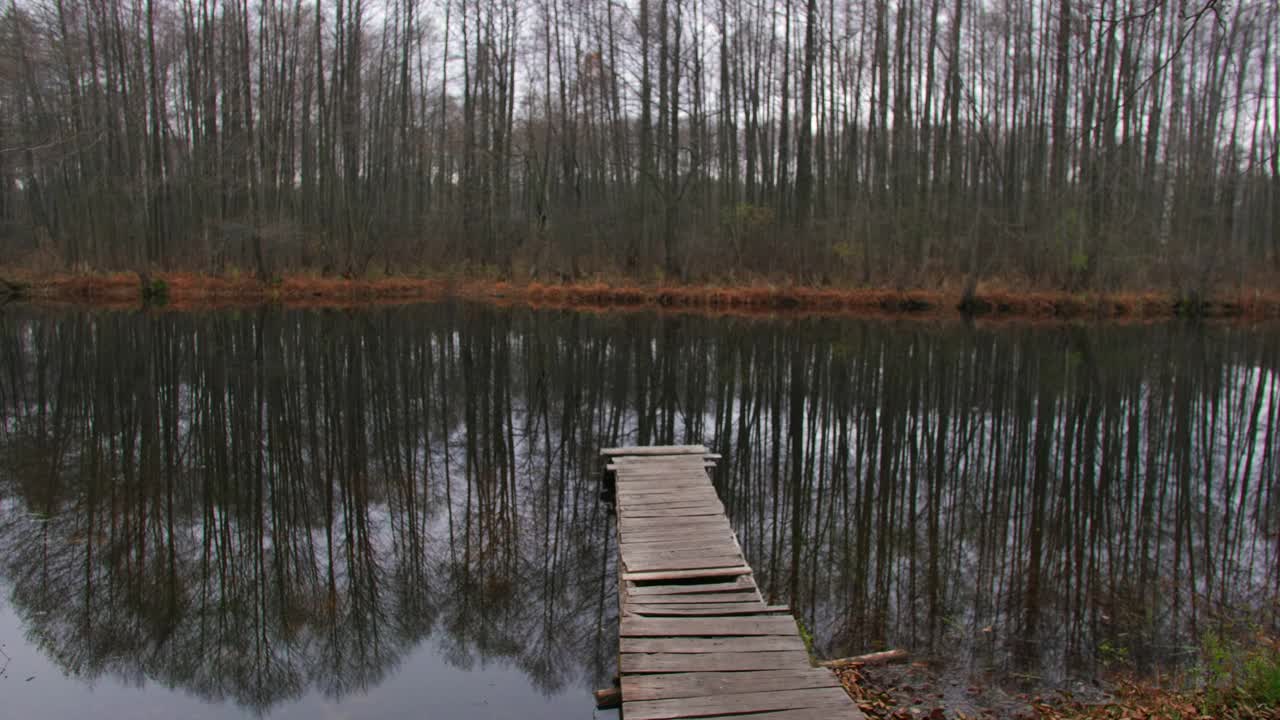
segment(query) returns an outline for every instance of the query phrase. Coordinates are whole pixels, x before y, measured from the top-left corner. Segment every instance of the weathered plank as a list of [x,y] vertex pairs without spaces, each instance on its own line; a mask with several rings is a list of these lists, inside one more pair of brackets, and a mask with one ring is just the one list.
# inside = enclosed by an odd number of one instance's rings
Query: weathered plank
[[617,496],[622,501],[621,505],[652,504],[670,504],[684,502],[714,503],[720,501],[719,496],[714,489],[707,487],[684,487],[678,488],[666,487],[664,492],[659,493],[645,492],[632,492],[624,483],[621,488],[615,488]]
[[721,512],[725,511],[723,505],[717,498],[701,497],[683,498],[685,497],[669,498],[632,498],[618,507],[618,511],[624,514],[629,511],[634,510],[694,508],[713,507]]
[[700,716],[698,720],[830,720],[834,717],[843,717],[852,720],[856,718],[861,719],[865,717],[859,710],[842,711],[838,708],[807,708],[795,710],[772,711],[760,713],[736,713],[729,715],[720,715]]
[[702,507],[651,507],[647,509],[624,510],[619,514],[624,518],[699,518],[703,516],[708,519],[718,515],[722,515],[724,511],[723,507],[716,507],[704,506]]
[[700,532],[720,532],[727,539],[733,530],[724,519],[711,516],[695,516],[687,518],[623,518],[619,520],[620,528],[624,534],[664,531],[669,535]]
[[733,618],[697,619],[673,618],[660,620],[625,618],[620,621],[620,632],[623,637],[716,636],[785,635],[798,635],[794,619],[790,617],[775,617],[767,616],[756,618]]
[[692,483],[698,481],[710,485],[710,477],[705,466],[701,464],[695,465],[684,465],[658,466],[642,468],[619,467],[615,472],[617,478],[627,483],[646,484],[659,484]]
[[623,517],[618,520],[619,530],[623,535],[625,542],[633,541],[636,537],[665,532],[668,537],[701,534],[714,532],[727,539],[732,537],[732,528],[724,519],[711,517],[673,518],[666,524],[658,518],[631,518]]
[[797,669],[734,672],[712,672],[633,675],[622,678],[623,696],[630,702],[668,698],[698,697],[711,695],[831,687],[839,687],[840,683],[835,674],[823,669],[801,668]]
[[[708,654],[775,652],[788,651],[805,653],[805,646],[799,636],[778,636],[746,636],[711,638],[703,637],[621,638],[620,647],[622,653]],[[809,667],[807,655],[802,667]]]
[[684,455],[688,454],[697,455],[708,455],[708,449],[702,445],[672,445],[670,446],[642,446],[605,448],[601,450],[601,454],[610,457],[635,457]]
[[718,538],[705,538],[692,540],[679,538],[675,539],[657,540],[647,542],[630,542],[620,547],[621,553],[642,552],[709,552],[713,551],[719,554],[741,554],[736,545]]
[[628,573],[667,571],[677,571],[701,569],[715,569],[740,566],[743,561],[740,556],[732,555],[701,556],[697,555],[681,557],[677,556],[648,556],[644,555],[632,556],[623,555],[623,561]]
[[[722,549],[738,553],[738,547],[732,540],[731,531],[720,529],[702,529],[686,532],[650,528],[642,530],[634,530],[633,534],[637,537],[629,538],[626,544],[622,547],[641,550],[662,550],[661,544],[671,545],[690,541],[699,542],[705,550]],[[667,549],[689,549],[668,547]],[[645,549],[646,545],[653,546]]]
[[725,508],[718,498],[704,496],[700,497],[655,498],[637,497],[625,501],[618,509],[620,515],[639,510],[645,511],[662,510],[695,510],[708,509],[723,514]]
[[739,653],[623,653],[620,657],[621,674],[625,675],[630,673],[773,670],[807,666],[809,658],[804,650],[794,651],[770,651]]
[[650,493],[655,490],[709,494],[715,495],[715,489],[703,478],[689,477],[683,476],[675,477],[668,475],[660,479],[645,481],[624,475],[618,489],[622,492],[636,495],[646,493]]
[[623,472],[618,475],[624,488],[636,490],[647,490],[667,488],[676,489],[703,489],[712,490],[708,477],[703,471],[684,471],[669,469],[657,471],[651,474],[643,474]]
[[693,462],[683,463],[648,463],[643,465],[631,464],[619,464],[611,467],[611,471],[628,481],[647,482],[666,482],[676,479],[691,480],[695,479],[706,480],[710,478],[707,472],[709,468],[705,461],[698,460]]
[[627,595],[632,596],[703,593],[714,593],[731,592],[743,590],[756,591],[755,585],[749,576],[743,576],[736,579],[721,581],[655,584],[635,586],[623,589]]
[[633,545],[651,543],[675,542],[693,539],[706,544],[715,543],[722,543],[727,546],[736,548],[732,541],[731,531],[723,530],[709,530],[694,532],[673,532],[669,530],[652,529],[635,530],[628,534],[626,545]]
[[638,582],[683,579],[683,578],[720,577],[748,575],[752,572],[750,567],[743,565],[742,566],[718,568],[702,570],[680,570],[649,572],[624,572],[622,577],[623,581],[634,581]]
[[673,718],[712,716],[716,714],[728,714],[782,710],[852,707],[851,701],[843,688],[833,687],[728,694],[711,696],[650,700],[627,702],[624,689],[624,716],[629,720],[665,720]]
[[[620,470],[626,469],[630,466],[621,462],[617,464],[610,464],[606,465],[606,470],[613,472]],[[701,464],[701,468],[708,469],[713,468],[717,466],[716,462],[709,460],[704,460]]]
[[628,612],[647,617],[715,616],[719,617],[741,615],[765,615],[791,612],[789,607],[784,605],[767,605],[752,603],[730,603],[718,605],[713,604],[709,605],[692,604],[686,605],[628,605]]
[[684,499],[705,499],[718,498],[714,490],[708,487],[700,487],[696,485],[656,485],[648,487],[631,487],[623,486],[617,490],[618,495],[624,502],[628,500],[640,501],[644,500],[655,501],[663,498]]
[[691,449],[683,452],[660,454],[640,454],[628,453],[612,456],[614,462],[640,466],[651,466],[698,462],[713,454],[708,451],[698,453],[695,449],[702,446],[683,446]]
[[754,591],[749,592],[727,593],[633,595],[626,597],[626,602],[631,605],[666,604],[718,604],[748,602],[759,603],[760,599]]
[[[621,554],[624,562],[646,560],[651,562],[678,561],[683,563],[704,561],[703,567],[727,567],[745,565],[742,557],[730,543],[710,544],[701,550],[682,548],[647,548],[643,546],[630,545],[622,549]],[[728,559],[732,562],[707,562],[713,558],[719,561]],[[698,567],[697,564],[687,567]]]
[[619,520],[622,532],[629,533],[633,531],[658,528],[684,528],[689,529],[710,528],[723,529],[732,531],[732,527],[725,516],[721,515],[678,517],[673,517],[668,519],[656,518],[640,518],[623,516]]

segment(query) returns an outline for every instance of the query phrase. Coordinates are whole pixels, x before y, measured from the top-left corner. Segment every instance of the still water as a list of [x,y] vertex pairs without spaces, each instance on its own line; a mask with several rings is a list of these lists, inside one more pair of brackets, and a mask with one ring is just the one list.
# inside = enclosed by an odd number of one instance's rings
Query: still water
[[616,663],[616,572],[611,517],[598,499],[601,445],[703,442],[725,456],[713,477],[766,595],[793,607],[826,657],[901,646],[965,682],[1013,682],[1048,687],[1087,686],[1118,663],[1149,674],[1185,668],[1204,633],[1280,628],[1280,327],[1226,325],[977,325],[909,320],[705,318],[634,313],[594,315],[443,304],[363,311],[264,310],[193,313],[102,312],[9,306],[0,314],[0,717],[80,718],[89,707],[106,717],[298,717],[597,718],[588,692],[609,682]]

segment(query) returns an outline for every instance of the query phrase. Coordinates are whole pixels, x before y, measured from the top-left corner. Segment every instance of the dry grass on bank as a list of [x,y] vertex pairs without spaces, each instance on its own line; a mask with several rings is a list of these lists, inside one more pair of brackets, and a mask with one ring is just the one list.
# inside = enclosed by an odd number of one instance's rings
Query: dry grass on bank
[[[716,312],[762,313],[787,312],[834,314],[968,314],[1002,317],[1057,318],[1099,317],[1144,319],[1186,315],[1256,319],[1280,317],[1280,290],[1257,288],[1219,292],[1205,299],[1187,300],[1169,292],[1072,293],[991,283],[981,284],[968,297],[960,288],[918,289],[827,287],[757,283],[738,285],[639,284],[623,280],[552,284],[536,282],[524,283],[477,279],[394,277],[352,279],[301,274],[288,275],[268,283],[244,275],[226,276],[170,271],[149,276],[150,288],[145,294],[154,301],[181,308],[239,306],[275,303],[293,306],[341,306],[428,301],[452,297],[555,308],[606,309],[625,307],[649,307]],[[0,269],[0,297],[9,286],[21,296],[41,301],[115,305],[139,305],[144,296],[143,281],[137,273],[93,273],[38,275]]]

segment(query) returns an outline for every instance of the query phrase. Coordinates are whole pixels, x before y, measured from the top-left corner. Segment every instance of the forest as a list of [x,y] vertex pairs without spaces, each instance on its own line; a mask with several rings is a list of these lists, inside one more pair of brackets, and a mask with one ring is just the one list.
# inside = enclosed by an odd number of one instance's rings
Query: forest
[[286,272],[355,277],[441,273],[552,281],[607,275],[653,282],[779,279],[816,284],[919,286],[1001,279],[1060,289],[1261,287],[1280,270],[1280,156],[1278,149],[1280,3],[1270,0],[193,0],[11,0],[0,9],[0,252],[7,262],[46,271],[183,270],[272,278]]

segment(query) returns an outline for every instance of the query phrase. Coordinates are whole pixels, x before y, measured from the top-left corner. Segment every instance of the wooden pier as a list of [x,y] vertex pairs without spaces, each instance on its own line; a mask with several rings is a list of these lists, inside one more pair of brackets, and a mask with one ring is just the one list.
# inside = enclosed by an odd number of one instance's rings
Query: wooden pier
[[725,717],[779,720],[863,717],[830,669],[814,668],[788,608],[765,603],[706,470],[717,458],[701,445],[677,446],[610,448],[602,451],[614,476],[620,561],[620,675],[623,720],[663,720]]

